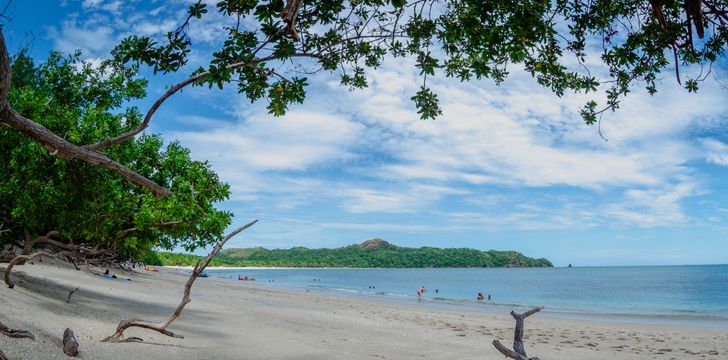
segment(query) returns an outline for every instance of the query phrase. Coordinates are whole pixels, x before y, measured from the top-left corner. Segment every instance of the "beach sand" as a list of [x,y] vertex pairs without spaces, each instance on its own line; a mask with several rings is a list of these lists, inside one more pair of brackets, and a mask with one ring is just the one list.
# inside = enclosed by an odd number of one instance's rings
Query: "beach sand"
[[[301,291],[273,289],[250,283],[211,278],[199,278],[192,289],[192,301],[169,329],[185,337],[177,340],[148,330],[132,329],[125,335],[142,337],[145,342],[113,344],[99,342],[102,338],[112,334],[120,320],[130,318],[158,321],[166,319],[180,301],[187,276],[183,271],[164,269],[159,273],[133,273],[131,282],[105,279],[86,270],[75,271],[68,265],[46,263],[20,266],[12,273],[18,285],[13,289],[0,285],[0,320],[8,326],[33,331],[37,341],[0,336],[0,347],[10,359],[67,359],[60,347],[63,330],[70,326],[79,341],[82,359],[288,359],[460,359],[499,360],[504,358],[490,344],[495,338],[510,346],[515,322],[508,314],[471,313],[436,309],[416,304],[394,304]],[[728,329],[679,326],[626,324],[580,320],[555,319],[537,314],[526,320],[526,350],[530,356],[538,356],[543,360],[600,359],[728,359]],[[66,304],[67,293],[76,287],[80,288]]]

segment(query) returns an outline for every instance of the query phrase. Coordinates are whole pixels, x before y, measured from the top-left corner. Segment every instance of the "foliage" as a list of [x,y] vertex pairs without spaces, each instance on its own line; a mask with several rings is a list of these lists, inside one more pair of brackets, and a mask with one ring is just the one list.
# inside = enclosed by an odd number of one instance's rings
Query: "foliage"
[[[165,147],[160,136],[154,134],[137,137],[109,150],[108,156],[158,183],[173,190],[174,196],[158,199],[148,191],[129,183],[119,175],[77,160],[67,161],[54,156],[32,139],[6,127],[0,127],[0,223],[13,231],[0,234],[0,242],[22,242],[24,228],[34,237],[56,229],[68,242],[97,244],[104,248],[116,248],[124,258],[138,258],[154,247],[165,249],[180,247],[190,250],[210,244],[219,237],[230,222],[231,214],[215,209],[214,204],[229,197],[229,187],[221,182],[206,162],[192,161],[188,150],[174,141]],[[12,77],[8,100],[15,110],[74,143],[91,143],[138,126],[141,120],[138,108],[123,106],[127,101],[144,97],[146,81],[136,77],[137,69],[108,61],[96,66],[80,61],[80,54],[65,58],[54,52],[44,63],[37,65],[22,53],[12,63]]]
[[[497,84],[506,79],[514,67],[520,67],[533,76],[538,83],[560,96],[567,92],[594,92],[601,88],[607,95],[606,107],[600,109],[598,103],[590,100],[581,111],[582,117],[591,125],[604,110],[618,108],[622,98],[638,83],[653,95],[657,90],[656,82],[663,71],[697,64],[710,66],[724,55],[728,36],[728,2],[724,0],[640,0],[558,0],[554,1],[450,0],[286,0],[225,0],[217,2],[214,10],[201,0],[189,7],[187,17],[180,27],[168,33],[164,41],[156,41],[144,36],[132,36],[123,40],[113,52],[118,61],[149,65],[156,72],[176,72],[185,69],[193,47],[188,31],[190,22],[215,16],[216,29],[226,37],[207,67],[197,69],[194,74],[204,74],[195,84],[220,87],[237,82],[239,91],[252,101],[266,99],[271,114],[282,115],[292,103],[301,103],[305,97],[307,78],[285,76],[323,70],[338,73],[342,85],[351,88],[367,87],[367,71],[381,66],[386,56],[413,58],[422,78],[422,87],[411,97],[422,119],[431,119],[441,114],[437,94],[428,87],[426,78],[441,75],[465,81],[490,77]],[[707,70],[684,80],[684,87],[691,93],[708,74]],[[604,79],[594,76],[586,64],[600,63],[595,70],[605,70]],[[297,16],[292,16],[288,5],[295,9],[300,5]]]
[[[534,259],[514,251],[498,251],[494,250],[484,251],[466,248],[437,248],[431,247],[411,248],[388,245],[368,248],[365,244],[330,249],[311,249],[303,247],[296,247],[289,249],[241,248],[227,249],[220,253],[217,259],[219,266],[254,266],[287,267],[347,267],[370,268],[417,268],[434,267],[438,268],[453,267],[549,267],[553,265],[546,259]],[[185,254],[157,253],[157,258],[149,257],[149,263],[159,265],[194,265],[201,257]]]

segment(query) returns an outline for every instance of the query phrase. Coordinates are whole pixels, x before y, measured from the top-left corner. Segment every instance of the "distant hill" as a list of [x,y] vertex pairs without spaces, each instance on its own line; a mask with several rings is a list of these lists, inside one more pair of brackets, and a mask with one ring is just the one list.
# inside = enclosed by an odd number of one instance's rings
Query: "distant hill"
[[[398,247],[384,240],[376,238],[361,243],[333,249],[329,248],[311,249],[304,247],[294,247],[289,249],[243,248],[232,248],[224,250],[213,261],[212,266],[250,266],[273,267],[312,267],[395,268],[431,268],[474,267],[552,267],[552,263],[546,259],[534,259],[515,251],[499,251],[495,250],[483,251],[467,248],[446,248],[424,247],[418,248]],[[146,259],[149,264],[164,265],[193,265],[201,258],[193,255],[159,252]]]

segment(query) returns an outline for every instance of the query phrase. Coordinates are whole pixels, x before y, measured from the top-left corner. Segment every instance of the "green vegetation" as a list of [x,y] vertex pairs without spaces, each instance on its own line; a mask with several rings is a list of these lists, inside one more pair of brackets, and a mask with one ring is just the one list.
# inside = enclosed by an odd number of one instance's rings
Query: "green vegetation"
[[[153,248],[190,250],[210,244],[229,225],[231,214],[214,209],[213,204],[227,198],[229,191],[205,162],[191,161],[188,150],[173,142],[164,147],[160,135],[140,135],[164,101],[187,86],[234,87],[251,102],[262,101],[276,117],[305,100],[309,82],[302,74],[335,73],[345,88],[366,88],[370,71],[378,71],[388,58],[408,58],[421,76],[421,85],[411,98],[422,119],[436,119],[442,112],[437,96],[426,80],[441,77],[467,81],[487,78],[499,85],[516,68],[527,72],[540,85],[560,96],[570,92],[597,93],[604,95],[601,105],[589,100],[580,112],[587,124],[594,124],[603,112],[619,108],[621,100],[638,86],[654,95],[664,71],[675,71],[677,83],[692,93],[711,72],[679,71],[710,67],[724,58],[728,35],[728,5],[725,0],[683,1],[616,1],[366,0],[362,1],[220,0],[213,6],[193,0],[177,27],[160,40],[158,35],[132,35],[122,40],[99,67],[84,64],[76,54],[67,60],[55,54],[39,67],[22,54],[11,61],[2,35],[0,45],[0,141],[0,245],[11,243],[21,246],[24,240],[56,230],[66,243],[85,243],[115,250],[124,258],[139,258]],[[255,265],[326,266],[498,266],[543,264],[514,253],[486,252],[464,249],[432,249],[380,248],[367,252],[355,246],[341,249],[240,250],[237,259],[229,253],[231,259]],[[143,117],[136,108],[124,106],[145,97],[146,82],[135,76],[140,65],[159,73],[185,73],[191,76],[170,88]],[[189,35],[190,23],[211,19],[209,30],[221,39],[218,49],[194,43]],[[210,62],[194,69],[188,63],[193,56]]]
[[[187,149],[174,142],[164,146],[160,135],[148,134],[131,139],[107,151],[108,157],[174,191],[170,197],[155,197],[148,191],[132,184],[119,175],[77,160],[63,160],[28,137],[8,127],[0,125],[0,245],[12,242],[22,248],[24,238],[35,238],[53,230],[58,231],[63,242],[78,244],[82,243],[116,251],[124,259],[140,259],[153,248],[169,249],[182,247],[189,251],[210,244],[218,238],[230,222],[231,214],[215,209],[214,204],[227,198],[229,194],[228,186],[222,183],[206,162],[192,161]],[[35,120],[55,133],[77,143],[91,143],[138,126],[141,121],[137,108],[123,106],[127,101],[144,97],[146,82],[136,77],[136,69],[108,62],[95,67],[81,61],[78,54],[66,58],[54,52],[44,63],[37,65],[23,53],[16,57],[12,65],[12,82],[7,99],[16,111]]]
[[308,82],[294,66],[284,66],[289,62],[336,73],[342,85],[349,88],[368,87],[368,71],[377,71],[387,57],[409,57],[422,78],[421,87],[410,97],[422,119],[434,119],[442,113],[437,95],[429,86],[428,80],[434,77],[447,77],[463,81],[487,78],[499,85],[515,69],[525,70],[541,85],[561,96],[568,92],[603,92],[607,99],[600,104],[589,100],[580,113],[588,124],[596,123],[599,113],[618,108],[622,99],[638,85],[654,95],[660,80],[675,67],[687,70],[675,79],[689,92],[697,91],[699,83],[709,75],[688,70],[691,66],[703,65],[707,68],[724,56],[728,36],[727,3],[723,0],[683,1],[568,0],[546,1],[457,0],[324,0],[221,0],[214,7],[200,1],[190,6],[182,25],[168,34],[164,41],[155,41],[153,36],[129,36],[113,52],[118,61],[148,65],[156,72],[192,71],[186,66],[192,54],[198,54],[189,33],[189,23],[219,17],[219,27],[210,29],[225,38],[220,47],[206,53],[212,55],[209,64],[192,72],[201,77],[195,84],[221,88],[231,85],[252,101],[265,101],[270,114],[283,115],[291,105],[304,102]]
[[[215,260],[214,266],[259,266],[282,267],[361,267],[384,268],[463,267],[552,267],[551,262],[546,259],[534,259],[514,251],[498,251],[494,250],[484,251],[466,248],[436,248],[432,247],[412,248],[394,246],[381,239],[372,239],[361,244],[331,249],[311,249],[303,247],[295,247],[290,249],[240,248],[227,249],[220,253]],[[148,256],[147,262],[154,265],[194,265],[202,257],[186,254],[172,254],[165,251]]]

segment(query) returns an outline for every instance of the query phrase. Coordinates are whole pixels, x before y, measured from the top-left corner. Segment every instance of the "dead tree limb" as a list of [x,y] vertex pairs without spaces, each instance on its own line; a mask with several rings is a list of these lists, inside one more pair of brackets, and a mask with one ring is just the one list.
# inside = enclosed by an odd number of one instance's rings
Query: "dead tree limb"
[[524,326],[524,319],[529,316],[544,309],[543,307],[536,307],[526,312],[521,314],[516,313],[512,310],[510,314],[516,319],[516,325],[514,335],[513,350],[509,349],[497,340],[493,340],[494,347],[505,356],[517,360],[539,360],[538,356],[530,358],[526,354],[523,342]]
[[70,291],[68,295],[66,303],[70,303],[71,296],[80,289],[77,286],[76,288]]
[[259,220],[255,220],[247,224],[234,230],[218,242],[203,263],[197,263],[185,285],[183,297],[178,306],[167,320],[159,323],[154,323],[138,319],[124,320],[120,322],[114,334],[102,340],[104,342],[127,342],[144,341],[137,337],[123,338],[124,331],[131,327],[138,327],[156,331],[164,335],[176,338],[184,338],[166,329],[174,320],[178,318],[186,305],[191,302],[190,295],[192,285],[201,272],[202,273],[212,260],[222,249],[225,243],[240,232],[254,225]]
[[5,325],[1,322],[0,323],[0,333],[7,336],[15,338],[28,338],[32,340],[35,340],[35,336],[31,332],[24,330],[17,329],[13,329]]
[[11,289],[15,287],[15,283],[11,281],[10,275],[14,266],[21,262],[25,262],[34,258],[44,256],[56,258],[62,258],[69,255],[72,255],[72,252],[66,251],[61,252],[57,253],[51,253],[44,251],[39,251],[29,255],[21,255],[17,256],[6,266],[4,274],[4,280],[7,285]]

